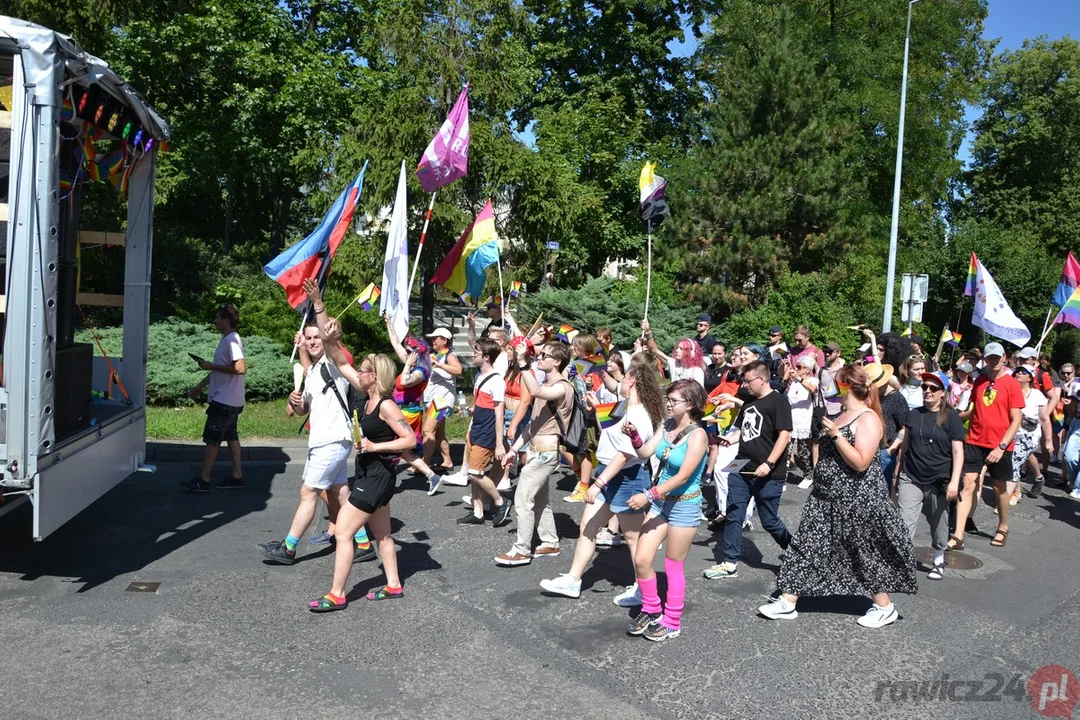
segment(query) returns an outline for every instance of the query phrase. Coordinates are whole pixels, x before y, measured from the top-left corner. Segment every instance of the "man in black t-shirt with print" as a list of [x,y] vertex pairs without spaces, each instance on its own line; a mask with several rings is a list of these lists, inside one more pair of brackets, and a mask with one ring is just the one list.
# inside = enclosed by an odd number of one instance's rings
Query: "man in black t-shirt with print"
[[720,439],[721,444],[740,443],[736,460],[747,461],[740,471],[729,475],[726,522],[724,528],[724,562],[704,571],[705,577],[712,579],[737,577],[737,562],[741,554],[743,523],[749,501],[752,496],[756,501],[762,526],[784,550],[789,546],[791,535],[777,513],[787,471],[787,450],[792,428],[791,408],[787,398],[773,390],[769,383],[770,369],[764,362],[756,361],[742,367],[743,385],[754,398],[744,404],[735,422],[733,431]]

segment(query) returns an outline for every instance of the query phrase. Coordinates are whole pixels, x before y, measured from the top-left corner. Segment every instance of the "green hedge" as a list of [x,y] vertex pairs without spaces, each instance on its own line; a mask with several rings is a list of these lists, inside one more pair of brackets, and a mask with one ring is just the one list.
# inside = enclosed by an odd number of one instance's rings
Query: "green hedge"
[[[198,325],[178,319],[151,324],[149,332],[149,355],[147,385],[147,403],[158,405],[189,405],[193,402],[187,398],[187,392],[206,375],[187,354],[192,353],[211,360],[221,335],[209,325]],[[291,391],[292,379],[287,349],[277,342],[260,336],[245,336],[241,333],[247,362],[246,395],[249,400],[267,400],[284,397]],[[110,357],[120,357],[122,353],[122,327],[98,328],[97,333]],[[94,342],[91,333],[86,329],[77,334],[78,342]],[[95,354],[101,355],[96,345]]]

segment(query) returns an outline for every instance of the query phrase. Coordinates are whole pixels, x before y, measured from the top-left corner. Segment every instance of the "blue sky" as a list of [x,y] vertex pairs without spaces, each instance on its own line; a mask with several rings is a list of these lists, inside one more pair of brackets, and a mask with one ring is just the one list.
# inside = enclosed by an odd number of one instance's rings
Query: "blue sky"
[[[1066,35],[1080,39],[1080,0],[989,0],[989,14],[984,24],[984,36],[989,39],[999,39],[995,52],[1020,49],[1025,39],[1045,35],[1055,40]],[[969,147],[966,141],[959,151],[959,157],[966,163],[969,159]],[[976,108],[970,108],[966,116],[969,123],[980,116]],[[934,0],[922,0],[929,3]],[[915,13],[919,12],[916,4]]]

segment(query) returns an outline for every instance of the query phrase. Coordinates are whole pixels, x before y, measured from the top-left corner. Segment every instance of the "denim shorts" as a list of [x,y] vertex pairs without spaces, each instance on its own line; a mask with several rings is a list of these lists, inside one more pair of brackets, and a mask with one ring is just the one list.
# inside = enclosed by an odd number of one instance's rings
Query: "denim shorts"
[[[627,503],[630,497],[636,494],[645,492],[648,488],[651,481],[648,464],[640,464],[633,467],[624,469],[615,475],[601,490],[603,499],[608,505],[613,513],[620,513],[639,514],[644,513],[646,509],[634,510],[628,507]],[[595,470],[598,477],[604,470],[606,466],[602,464]]]
[[663,516],[671,527],[696,527],[701,523],[702,503],[702,498],[699,494],[696,498],[689,500],[666,500],[659,503],[653,501],[649,510],[649,516]]

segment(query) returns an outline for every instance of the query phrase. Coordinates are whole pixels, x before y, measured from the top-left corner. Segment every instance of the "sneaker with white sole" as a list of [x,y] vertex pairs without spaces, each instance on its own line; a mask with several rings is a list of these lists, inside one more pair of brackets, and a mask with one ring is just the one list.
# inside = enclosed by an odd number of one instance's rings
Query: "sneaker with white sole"
[[563,501],[569,503],[583,503],[585,500],[588,488],[587,486],[583,486],[579,483],[571,494],[563,497]]
[[869,628],[879,628],[892,623],[898,618],[898,614],[893,603],[886,607],[881,607],[874,603],[869,610],[861,617],[857,621],[859,625]]
[[508,491],[512,489],[511,481],[509,475],[504,475],[496,487],[496,490],[502,492]]
[[459,472],[451,474],[442,475],[442,483],[446,485],[465,487],[469,485],[469,481],[467,473],[463,472]]
[[1068,497],[1072,499],[1076,499],[1080,500],[1080,490],[1074,490],[1069,493]]
[[661,642],[670,639],[678,638],[682,631],[678,629],[672,629],[666,626],[661,622],[656,622],[649,626],[642,635],[647,640],[657,642]]
[[609,548],[618,545],[622,545],[622,539],[620,535],[611,531],[611,530],[606,527],[602,527],[596,534],[595,543],[598,547],[605,547]]
[[747,532],[751,532],[754,530],[754,526],[751,520],[748,519],[743,522],[743,530]]
[[807,477],[800,482],[797,487],[800,489],[808,489],[812,487],[813,481],[812,477]]
[[728,562],[724,562],[705,569],[702,574],[705,578],[710,579],[734,578],[738,577],[737,567],[736,563]]
[[772,620],[783,619],[796,619],[798,615],[795,604],[788,601],[781,595],[768,603],[759,607],[758,612],[764,616]]
[[428,487],[427,496],[433,496],[438,491],[443,481],[442,477],[436,474],[428,478]]
[[545,579],[540,582],[542,589],[549,593],[560,595],[571,598],[579,598],[581,589],[581,581],[568,574],[562,574],[558,578],[551,580]]
[[494,560],[495,564],[505,567],[512,567],[526,565],[530,564],[532,560],[532,556],[519,554],[512,548],[510,552],[495,556]]
[[640,588],[636,582],[628,587],[620,594],[613,598],[613,604],[620,607],[636,607],[641,606],[642,602]]

